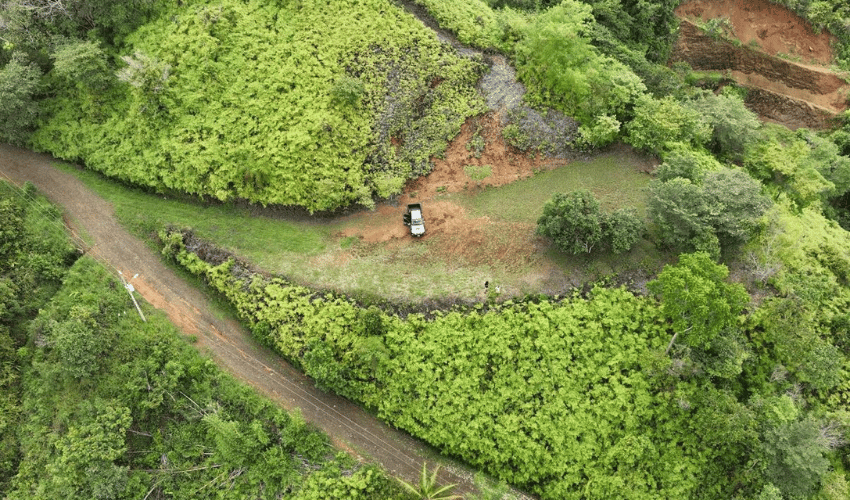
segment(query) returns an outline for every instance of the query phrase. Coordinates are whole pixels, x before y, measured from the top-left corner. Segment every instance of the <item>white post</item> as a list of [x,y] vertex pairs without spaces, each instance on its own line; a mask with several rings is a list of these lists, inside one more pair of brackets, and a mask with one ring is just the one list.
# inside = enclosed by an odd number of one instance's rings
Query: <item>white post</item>
[[[125,288],[128,292],[143,322],[146,322],[146,319],[142,311],[133,294],[135,288],[131,284],[124,279],[123,273],[119,270],[118,272],[123,284]],[[135,274],[131,279],[136,278],[139,274]]]

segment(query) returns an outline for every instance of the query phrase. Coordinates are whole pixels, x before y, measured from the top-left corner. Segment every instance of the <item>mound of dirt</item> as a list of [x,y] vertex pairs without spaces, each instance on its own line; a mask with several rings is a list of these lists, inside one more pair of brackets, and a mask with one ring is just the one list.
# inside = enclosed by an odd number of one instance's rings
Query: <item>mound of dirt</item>
[[[786,9],[763,0],[697,0],[680,5],[675,11],[681,19],[680,34],[670,62],[685,61],[697,70],[721,71],[741,85],[753,89],[746,103],[765,120],[774,121],[792,128],[806,127],[821,128],[828,127],[832,118],[847,108],[848,85],[843,79],[822,65],[828,65],[832,59],[831,43],[834,39],[827,33],[815,34],[807,22]],[[696,23],[710,23],[723,34],[713,36],[700,29]],[[728,42],[727,37],[735,39],[740,43]]]

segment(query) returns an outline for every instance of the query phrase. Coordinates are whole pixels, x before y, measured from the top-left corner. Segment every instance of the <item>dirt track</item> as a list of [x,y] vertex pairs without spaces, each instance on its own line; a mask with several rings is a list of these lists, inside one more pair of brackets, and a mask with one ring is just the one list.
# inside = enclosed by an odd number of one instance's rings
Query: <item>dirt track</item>
[[[140,275],[131,282],[145,300],[168,315],[169,319],[186,334],[198,337],[197,348],[213,356],[220,366],[289,410],[299,409],[306,420],[329,434],[335,445],[348,451],[364,461],[377,462],[391,474],[411,482],[417,482],[423,459],[434,463],[434,453],[421,443],[385,425],[354,404],[342,398],[318,391],[312,381],[267,349],[254,342],[249,333],[235,321],[219,317],[213,313],[209,299],[202,293],[188,284],[162,263],[159,256],[126,231],[115,219],[111,205],[100,198],[73,176],[53,167],[53,157],[5,145],[0,145],[0,180],[10,180],[18,186],[29,180],[53,202],[64,208],[71,230],[89,242],[85,249],[88,254],[127,276]],[[472,473],[455,466],[441,468],[441,482],[458,484],[457,493],[474,492]]]

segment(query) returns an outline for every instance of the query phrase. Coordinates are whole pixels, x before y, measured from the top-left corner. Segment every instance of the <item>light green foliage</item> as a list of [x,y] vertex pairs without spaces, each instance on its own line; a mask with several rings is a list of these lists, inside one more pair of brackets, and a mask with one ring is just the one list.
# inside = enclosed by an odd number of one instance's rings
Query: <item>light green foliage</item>
[[414,3],[424,7],[430,16],[434,18],[442,28],[450,30],[464,44],[484,49],[492,48],[500,46],[501,24],[496,13],[483,0],[414,0]]
[[827,219],[817,209],[810,207],[798,212],[788,202],[778,205],[776,210],[770,212],[775,227],[771,234],[765,235],[765,244],[770,244],[772,257],[782,263],[782,268],[769,282],[777,288],[782,295],[793,295],[804,298],[814,304],[830,309],[843,306],[832,305],[834,300],[840,300],[841,285],[846,284],[850,278],[850,235],[834,222]]
[[481,110],[481,101],[474,87],[482,64],[458,57],[455,51],[443,45],[417,21],[387,1],[308,2],[281,7],[261,2],[206,2],[199,0],[186,3],[138,30],[125,41],[133,55],[124,54],[120,77],[131,84],[114,90],[101,105],[80,106],[78,96],[65,92],[45,103],[51,113],[34,140],[39,147],[67,159],[84,160],[87,166],[111,176],[159,190],[171,189],[221,200],[243,199],[262,204],[300,205],[311,211],[328,210],[358,202],[369,204],[373,195],[393,195],[398,183],[388,186],[380,179],[404,180],[430,171],[429,157],[439,155],[467,117]]
[[771,205],[770,201],[760,193],[761,185],[744,171],[723,167],[713,170],[694,180],[680,176],[669,178],[676,170],[688,175],[699,176],[702,168],[686,158],[673,157],[678,162],[662,170],[666,181],[657,180],[650,183],[648,206],[649,218],[658,228],[661,243],[683,250],[702,250],[718,257],[721,245],[727,246],[746,242],[759,226],[759,220]]
[[664,162],[655,169],[654,173],[656,178],[661,182],[665,182],[678,177],[690,180],[693,183],[701,183],[706,173],[720,169],[721,165],[715,158],[708,153],[702,150],[697,150],[690,148],[685,145],[675,145],[669,152],[664,155]]
[[711,129],[702,119],[699,113],[684,106],[673,98],[669,96],[659,99],[646,95],[637,99],[634,110],[634,118],[626,127],[626,141],[637,148],[650,153],[661,156],[666,151],[672,148],[677,143],[683,143],[693,147],[699,147],[707,143],[711,135]]
[[748,145],[758,138],[758,132],[762,124],[756,115],[745,106],[743,100],[737,96],[709,93],[697,99],[687,101],[685,105],[699,113],[712,129],[711,149],[720,156],[736,161],[741,161]]
[[141,52],[137,52],[133,55],[121,57],[126,66],[117,71],[117,79],[135,88],[137,93],[137,98],[143,101],[154,98],[158,94],[162,93],[166,87],[166,83],[171,73],[171,65]]
[[807,142],[811,149],[808,159],[825,179],[833,184],[833,190],[827,195],[831,198],[839,197],[850,191],[850,157],[842,154],[837,144],[829,139],[820,136],[809,130],[801,129],[797,131],[797,136]]
[[616,118],[606,115],[602,115],[595,118],[592,123],[588,126],[583,125],[579,127],[580,143],[588,148],[603,147],[613,142],[619,135],[621,124]]
[[95,331],[97,325],[92,323],[89,313],[84,313],[87,317],[80,318],[78,313],[72,314],[72,318],[55,324],[51,326],[49,336],[53,346],[56,350],[65,373],[70,377],[79,380],[91,376],[97,368],[99,358],[108,346],[98,338]]
[[468,165],[464,167],[464,173],[472,180],[477,184],[480,184],[483,180],[492,175],[492,167],[489,165]]
[[132,422],[130,409],[118,406],[118,402],[96,399],[92,402],[81,401],[74,412],[73,418],[65,422],[69,426],[54,443],[56,454],[47,464],[45,477],[41,485],[40,496],[50,497],[106,499],[117,498],[127,498],[126,489],[128,467],[116,464],[126,452],[125,435]]
[[785,196],[792,201],[798,209],[820,202],[836,191],[836,185],[823,176],[821,169],[839,182],[842,189],[847,187],[847,163],[842,159],[831,155],[832,149],[828,147],[822,152],[816,151],[804,140],[787,131],[777,128],[768,128],[768,138],[751,146],[747,151],[744,158],[744,166],[757,178],[762,179],[777,200]]
[[28,139],[29,134],[35,124],[39,109],[35,97],[40,85],[41,72],[37,65],[29,62],[23,53],[15,52],[8,63],[0,69],[0,140],[14,144],[24,144]]
[[691,254],[682,254],[678,264],[674,266],[666,265],[655,281],[649,282],[648,287],[660,300],[664,317],[670,322],[670,326],[675,338],[682,334],[684,343],[690,346],[703,349],[709,348],[717,335],[724,329],[736,326],[738,316],[749,300],[746,290],[740,284],[731,284],[727,282],[728,270],[724,265],[714,263],[709,255],[703,251]]
[[[703,467],[695,448],[685,450],[668,447],[667,425],[679,428],[678,416],[657,413],[643,365],[649,349],[662,349],[665,342],[658,308],[621,289],[595,289],[588,299],[574,298],[557,304],[547,300],[503,304],[487,311],[435,313],[431,320],[412,313],[404,319],[383,313],[380,328],[375,320],[376,309],[365,315],[349,299],[315,293],[279,279],[234,277],[235,262],[213,266],[182,250],[176,256],[188,268],[205,276],[209,284],[226,295],[260,338],[313,373],[334,375],[324,382],[337,384],[331,389],[375,409],[381,417],[511,484],[526,488],[544,498],[656,498],[660,489],[667,498],[692,497],[697,484],[689,471]],[[364,357],[361,338],[367,336],[376,346],[367,348],[387,353],[377,357]],[[313,359],[308,364],[305,354],[318,349],[323,353],[325,373]]]
[[415,485],[402,481],[403,488],[420,500],[453,500],[460,499],[463,497],[449,494],[455,485],[450,485],[440,486],[437,482],[437,476],[440,466],[436,466],[429,477],[427,467],[427,462],[423,462],[422,470],[419,484]]
[[609,115],[622,121],[626,109],[646,90],[642,82],[630,69],[614,59],[599,55],[590,43],[588,33],[593,22],[589,6],[573,0],[567,0],[537,15],[522,31],[522,38],[514,45],[518,73],[529,88],[528,99],[532,102],[555,107],[576,118],[584,124],[591,124],[598,116]]

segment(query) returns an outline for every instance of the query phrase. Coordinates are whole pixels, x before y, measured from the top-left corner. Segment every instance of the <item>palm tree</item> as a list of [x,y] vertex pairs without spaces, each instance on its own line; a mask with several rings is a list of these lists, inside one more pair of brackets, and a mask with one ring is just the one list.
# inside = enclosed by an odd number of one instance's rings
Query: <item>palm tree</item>
[[437,475],[440,467],[438,464],[429,478],[427,472],[427,463],[423,462],[422,472],[421,473],[420,484],[416,487],[402,480],[399,480],[404,488],[421,500],[462,500],[461,496],[448,494],[456,485],[454,484],[438,487],[437,482]]

